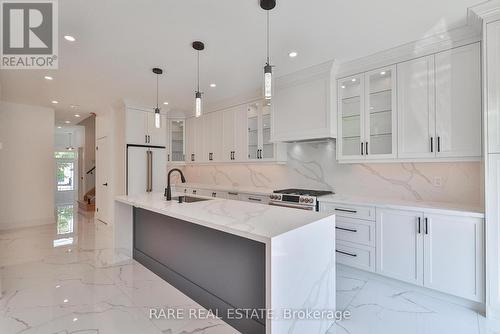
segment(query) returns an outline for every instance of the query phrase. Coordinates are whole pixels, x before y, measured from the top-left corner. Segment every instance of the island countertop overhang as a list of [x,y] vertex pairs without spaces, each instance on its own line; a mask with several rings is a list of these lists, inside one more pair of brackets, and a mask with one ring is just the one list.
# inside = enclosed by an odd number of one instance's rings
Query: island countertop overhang
[[[261,204],[216,198],[210,198],[210,200],[192,203],[179,203],[175,200],[166,201],[162,193],[150,193],[130,196],[119,196],[115,198],[117,202],[144,209],[229,233],[267,243],[273,238],[283,234],[334,215],[323,213],[272,206]],[[174,193],[173,197],[185,194]]]

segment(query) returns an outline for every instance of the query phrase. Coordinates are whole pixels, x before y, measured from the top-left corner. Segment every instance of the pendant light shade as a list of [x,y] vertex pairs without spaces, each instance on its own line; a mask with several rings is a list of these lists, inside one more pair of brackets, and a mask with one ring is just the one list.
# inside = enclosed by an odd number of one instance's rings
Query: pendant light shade
[[156,129],[161,127],[161,118],[159,104],[158,100],[159,92],[159,85],[158,78],[159,80],[159,75],[163,74],[163,70],[159,68],[153,68],[152,72],[156,74],[156,103],[156,107],[154,110],[154,121]]
[[197,51],[197,88],[195,94],[195,116],[199,118],[202,114],[202,93],[200,90],[200,51],[204,50],[205,46],[203,42],[199,41],[196,41],[192,43],[192,47]]
[[266,37],[267,55],[267,59],[266,63],[264,67],[264,98],[268,100],[272,99],[273,88],[272,71],[272,67],[273,67],[270,63],[270,30],[269,25],[270,27],[269,11],[275,7],[277,1],[271,0],[261,0],[260,5],[262,9],[266,10],[267,17],[266,28]]

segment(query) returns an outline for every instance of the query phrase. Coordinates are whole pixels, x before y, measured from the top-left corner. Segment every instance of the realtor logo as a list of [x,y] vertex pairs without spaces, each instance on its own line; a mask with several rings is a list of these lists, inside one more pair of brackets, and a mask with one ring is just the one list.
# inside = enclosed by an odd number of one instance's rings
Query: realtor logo
[[8,0],[0,0],[1,4],[1,12],[0,16],[2,20],[1,29],[1,69],[57,69],[58,65],[57,56],[58,49],[57,22],[57,3],[53,0],[34,0],[27,2]]

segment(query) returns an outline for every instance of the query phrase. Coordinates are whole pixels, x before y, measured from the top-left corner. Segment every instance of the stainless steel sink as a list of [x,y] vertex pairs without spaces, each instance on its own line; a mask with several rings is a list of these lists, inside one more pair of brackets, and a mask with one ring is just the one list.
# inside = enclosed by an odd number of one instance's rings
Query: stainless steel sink
[[172,197],[172,201],[176,201],[180,203],[191,203],[203,201],[212,200],[208,198],[203,198],[188,196],[178,196],[176,197]]

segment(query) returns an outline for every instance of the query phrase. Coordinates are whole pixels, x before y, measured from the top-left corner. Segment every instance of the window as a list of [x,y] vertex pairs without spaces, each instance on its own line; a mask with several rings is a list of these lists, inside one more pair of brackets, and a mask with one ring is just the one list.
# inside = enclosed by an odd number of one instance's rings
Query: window
[[68,162],[56,161],[57,169],[57,191],[70,191],[74,190],[74,162]]
[[74,209],[73,205],[69,205],[65,206],[61,206],[57,207],[57,233],[58,235],[63,234],[73,233],[73,223]]

